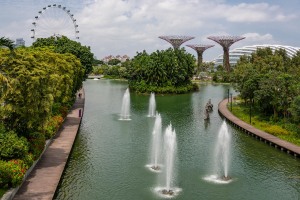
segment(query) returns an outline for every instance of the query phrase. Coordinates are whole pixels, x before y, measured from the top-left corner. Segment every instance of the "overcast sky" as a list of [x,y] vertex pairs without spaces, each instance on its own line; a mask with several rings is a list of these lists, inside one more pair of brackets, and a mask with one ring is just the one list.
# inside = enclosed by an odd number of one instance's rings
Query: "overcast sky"
[[[13,40],[17,38],[24,38],[28,47],[32,42],[32,24],[41,9],[50,4],[60,4],[70,9],[77,21],[79,33],[79,42],[90,47],[95,56],[100,59],[108,55],[128,55],[132,57],[138,52],[145,50],[150,53],[154,51],[168,48],[172,45],[157,37],[163,35],[188,35],[196,38],[183,44],[187,51],[195,55],[196,51],[184,45],[191,44],[212,44],[216,46],[205,51],[203,55],[205,61],[210,61],[222,53],[222,47],[206,37],[213,35],[239,35],[247,38],[234,44],[231,49],[247,45],[260,44],[279,44],[300,47],[300,0],[267,0],[263,1],[257,0],[0,0],[0,37],[7,37]],[[49,9],[48,15],[44,13],[39,19],[45,18],[44,29],[50,22],[51,14]],[[71,20],[64,12],[52,15],[63,15],[59,18],[65,18],[68,24]],[[63,27],[68,27],[61,22]],[[49,35],[54,34],[49,31]]]

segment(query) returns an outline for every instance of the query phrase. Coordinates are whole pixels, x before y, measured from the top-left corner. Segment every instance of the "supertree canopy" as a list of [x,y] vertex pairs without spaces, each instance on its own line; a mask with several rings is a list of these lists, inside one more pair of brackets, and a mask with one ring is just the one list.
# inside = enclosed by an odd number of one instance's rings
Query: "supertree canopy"
[[227,71],[228,72],[230,71],[229,54],[229,47],[234,43],[243,39],[245,39],[245,37],[237,36],[210,36],[207,38],[216,42],[222,46],[223,48],[224,53],[223,56],[223,65],[224,67]]
[[200,69],[201,69],[202,72],[203,71],[205,70],[203,68],[202,70],[201,67],[203,60],[203,52],[207,49],[212,47],[215,45],[207,45],[199,44],[196,44],[192,45],[185,45],[193,49],[197,52],[198,60],[198,70],[197,70],[199,73]]
[[178,49],[181,45],[182,44],[187,41],[193,39],[194,39],[194,37],[188,36],[179,36],[173,35],[175,36],[159,36],[159,38],[164,40],[168,42],[172,45],[174,49]]

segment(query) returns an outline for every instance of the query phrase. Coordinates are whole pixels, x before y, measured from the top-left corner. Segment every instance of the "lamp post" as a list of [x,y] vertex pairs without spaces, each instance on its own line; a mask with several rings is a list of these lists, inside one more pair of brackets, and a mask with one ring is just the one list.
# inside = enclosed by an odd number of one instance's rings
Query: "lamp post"
[[230,93],[231,101],[231,113],[232,111],[232,93]]
[[251,125],[251,121],[252,109],[252,104],[250,100],[250,114],[249,112],[250,116],[250,123]]
[[229,90],[231,89],[228,89],[228,104],[229,102]]

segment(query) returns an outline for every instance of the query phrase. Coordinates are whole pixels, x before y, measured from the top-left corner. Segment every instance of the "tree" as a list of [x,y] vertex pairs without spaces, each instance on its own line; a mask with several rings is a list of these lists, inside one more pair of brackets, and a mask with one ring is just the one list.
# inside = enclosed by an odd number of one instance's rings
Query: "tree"
[[293,101],[290,108],[290,112],[292,113],[293,119],[296,123],[300,123],[300,96],[297,96]]
[[114,58],[114,59],[109,60],[107,64],[110,65],[117,65],[122,62],[118,59]]
[[101,65],[105,63],[101,60],[97,60],[99,59],[94,58],[93,62],[93,66],[100,65]]
[[251,100],[251,102],[255,100],[261,111],[268,115],[273,115],[273,119],[277,119],[282,116],[285,120],[290,115],[291,111],[291,104],[296,96],[299,95],[300,85],[300,72],[299,68],[300,64],[300,55],[299,51],[293,59],[289,58],[285,50],[281,49],[273,51],[269,48],[259,49],[250,56],[242,56],[240,60],[239,60],[233,73],[233,83],[236,90],[240,92],[240,96],[245,100]]
[[44,132],[45,124],[51,115],[54,102],[58,102],[64,104],[68,104],[74,99],[76,91],[81,87],[84,74],[82,66],[77,58],[71,54],[62,54],[56,53],[47,48],[21,48],[16,50],[16,57],[10,58],[4,51],[0,51],[0,66],[5,63],[3,70],[9,78],[10,87],[2,98],[5,104],[1,109],[4,114],[0,118],[8,130],[15,130],[19,135],[28,136],[29,133],[37,131]]
[[0,40],[0,47],[3,46],[4,46],[10,49],[11,53],[12,52],[14,51],[14,47],[13,43],[15,43],[13,41],[7,38],[3,37],[1,37]]
[[82,46],[79,42],[73,41],[64,36],[60,37],[56,37],[52,36],[53,37],[45,38],[39,38],[31,45],[34,47],[45,47],[43,46],[53,47],[55,52],[60,53],[70,53],[74,55],[78,58],[79,58],[82,65],[84,66],[85,70],[85,74],[86,76],[92,72],[93,68],[92,68],[94,61],[94,56],[92,52],[91,54],[91,50],[90,47],[84,46]]
[[195,66],[195,60],[194,56],[188,53],[183,49],[175,49],[169,48],[169,49],[160,51],[158,50],[150,54],[145,51],[137,53],[137,55],[132,59],[128,68],[128,79],[129,87],[133,90],[141,92],[180,93],[188,92],[197,88],[191,82]]

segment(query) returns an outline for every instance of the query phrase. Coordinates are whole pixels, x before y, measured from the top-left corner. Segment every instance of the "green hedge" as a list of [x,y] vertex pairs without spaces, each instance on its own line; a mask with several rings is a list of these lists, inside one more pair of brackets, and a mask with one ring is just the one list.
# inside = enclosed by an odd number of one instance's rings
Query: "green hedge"
[[11,131],[10,132],[4,133],[0,133],[0,159],[7,160],[14,158],[16,159],[19,158],[24,158],[27,153],[28,155],[29,145],[29,144],[26,138],[22,137],[17,137],[19,136],[15,133]]
[[139,93],[149,93],[154,92],[157,94],[181,94],[189,92],[196,91],[199,89],[198,85],[194,83],[188,84],[184,86],[181,86],[177,87],[169,85],[170,86],[161,87],[148,85],[143,81],[141,81],[140,84],[138,84],[130,85],[129,87],[131,91],[135,91]]

